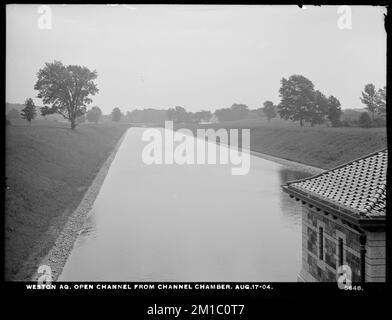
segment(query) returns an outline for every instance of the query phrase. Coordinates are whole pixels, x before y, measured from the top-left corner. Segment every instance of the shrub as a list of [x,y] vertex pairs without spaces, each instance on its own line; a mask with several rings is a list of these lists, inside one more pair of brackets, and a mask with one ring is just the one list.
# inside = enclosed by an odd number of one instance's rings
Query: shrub
[[340,127],[344,126],[342,121],[338,119],[336,120],[335,120],[331,122],[330,123],[331,126],[334,127]]
[[359,126],[364,128],[368,128],[372,126],[372,122],[370,117],[368,113],[366,112],[362,112],[359,118]]
[[352,125],[353,124],[349,122],[351,121],[346,120],[342,120],[344,121],[341,121],[341,126],[344,127],[351,127]]
[[375,118],[373,122],[373,126],[376,127],[386,127],[386,119],[380,118]]

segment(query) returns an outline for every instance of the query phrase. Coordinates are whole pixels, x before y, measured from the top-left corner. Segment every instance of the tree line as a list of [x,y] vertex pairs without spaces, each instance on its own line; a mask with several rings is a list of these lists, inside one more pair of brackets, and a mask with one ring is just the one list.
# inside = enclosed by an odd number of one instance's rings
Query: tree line
[[[259,117],[264,117],[270,120],[279,115],[281,119],[296,121],[302,127],[306,122],[312,126],[327,122],[333,126],[340,126],[342,111],[340,101],[333,95],[327,96],[320,91],[316,89],[312,81],[301,75],[292,75],[288,79],[282,78],[279,93],[280,101],[278,105],[268,100],[263,103],[263,107],[251,111],[247,105],[234,103],[231,107],[218,109],[213,113],[209,111],[188,112],[184,107],[178,106],[164,110],[147,109],[128,111],[125,116],[118,107],[114,108],[111,114],[111,120],[117,122],[123,118],[130,122],[160,122],[164,119],[171,120],[175,122],[191,123],[210,122],[214,115],[218,121],[228,121]],[[87,107],[92,101],[91,97],[99,91],[95,82],[97,75],[97,71],[90,71],[87,67],[75,65],[64,66],[61,62],[55,61],[51,63],[45,63],[44,67],[38,71],[34,89],[38,91],[37,97],[43,100],[44,106],[40,108],[41,115],[59,114],[69,121],[72,129],[85,120],[98,123],[102,115],[101,109],[96,106],[87,111]],[[361,126],[371,126],[375,119],[375,115],[385,116],[386,110],[386,86],[377,90],[373,84],[367,84],[360,99],[372,117],[365,113],[359,118]],[[28,98],[25,102],[25,106],[21,112],[21,117],[30,123],[37,115],[36,107],[32,99]]]
[[[282,78],[279,93],[281,100],[277,107],[277,111],[282,119],[295,121],[299,121],[301,127],[305,121],[312,125],[324,123],[327,119],[333,126],[341,126],[340,118],[342,113],[340,101],[335,97],[331,95],[327,98],[321,91],[315,89],[313,83],[308,79],[301,75],[291,75],[288,79]],[[376,90],[374,84],[367,84],[362,93],[361,101],[372,115],[372,121],[375,121],[375,114],[385,115],[386,109],[386,87]],[[363,124],[367,116],[369,117],[367,113],[362,113],[359,119],[360,126],[368,126]]]
[[370,83],[366,85],[362,93],[361,102],[366,105],[367,111],[371,113],[372,117],[371,119],[368,113],[362,113],[359,119],[360,126],[365,127],[371,127],[376,121],[375,115],[377,114],[382,117],[386,117],[386,86],[377,90],[374,85]]

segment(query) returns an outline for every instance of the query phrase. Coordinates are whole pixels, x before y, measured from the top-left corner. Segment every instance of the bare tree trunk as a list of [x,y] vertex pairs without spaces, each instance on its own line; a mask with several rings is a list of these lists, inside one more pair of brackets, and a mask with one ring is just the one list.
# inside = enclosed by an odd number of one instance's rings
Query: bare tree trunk
[[75,119],[72,118],[70,121],[71,121],[71,129],[74,130],[76,126]]
[[300,118],[300,127],[303,127],[303,120],[304,119]]

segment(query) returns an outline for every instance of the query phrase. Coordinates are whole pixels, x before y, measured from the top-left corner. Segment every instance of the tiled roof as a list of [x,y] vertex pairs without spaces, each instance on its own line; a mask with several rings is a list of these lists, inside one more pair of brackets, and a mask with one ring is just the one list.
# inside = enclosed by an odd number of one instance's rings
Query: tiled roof
[[310,198],[315,199],[333,206],[351,214],[358,215],[362,218],[385,217],[386,211],[386,196],[387,148],[376,152],[338,167],[309,178],[289,182],[284,187],[287,192],[294,191],[296,196],[303,195],[302,199]]

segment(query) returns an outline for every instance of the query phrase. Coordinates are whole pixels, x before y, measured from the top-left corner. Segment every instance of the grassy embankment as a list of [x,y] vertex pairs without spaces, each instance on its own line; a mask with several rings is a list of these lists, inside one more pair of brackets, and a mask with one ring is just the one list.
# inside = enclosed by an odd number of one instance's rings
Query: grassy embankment
[[[69,215],[78,205],[88,187],[126,128],[126,125],[101,124],[97,125],[81,125],[74,131],[70,130],[67,124],[36,121],[31,127],[22,122],[23,126],[13,125],[6,128],[6,172],[8,189],[6,193],[6,228],[5,233],[6,279],[26,280],[37,269],[37,264],[53,245]],[[308,127],[300,128],[297,124],[273,120],[269,123],[265,121],[246,120],[210,125],[185,125],[191,129],[211,127],[216,128],[251,128],[251,149],[263,153],[317,167],[328,169],[386,146],[386,130],[382,128],[363,129],[359,128],[344,128]]]
[[243,120],[223,123],[204,125],[178,125],[177,128],[184,127],[188,128],[195,132],[196,128],[224,128],[228,129],[237,128],[247,128],[251,129],[250,145],[251,150],[317,167],[324,169],[329,169],[354,159],[386,147],[387,143],[385,128],[336,128],[320,126],[310,127],[299,127],[298,124],[287,121],[271,120],[270,122],[257,120]]
[[53,245],[62,228],[65,224],[70,213],[76,208],[83,197],[84,193],[126,129],[127,125],[105,124],[92,125],[86,124],[77,127],[75,131],[70,130],[68,124],[44,122],[36,122],[30,127],[26,125],[14,125],[6,127],[6,169],[7,185],[5,209],[6,214],[5,219],[5,276],[7,280],[26,280],[35,271],[39,262]]

